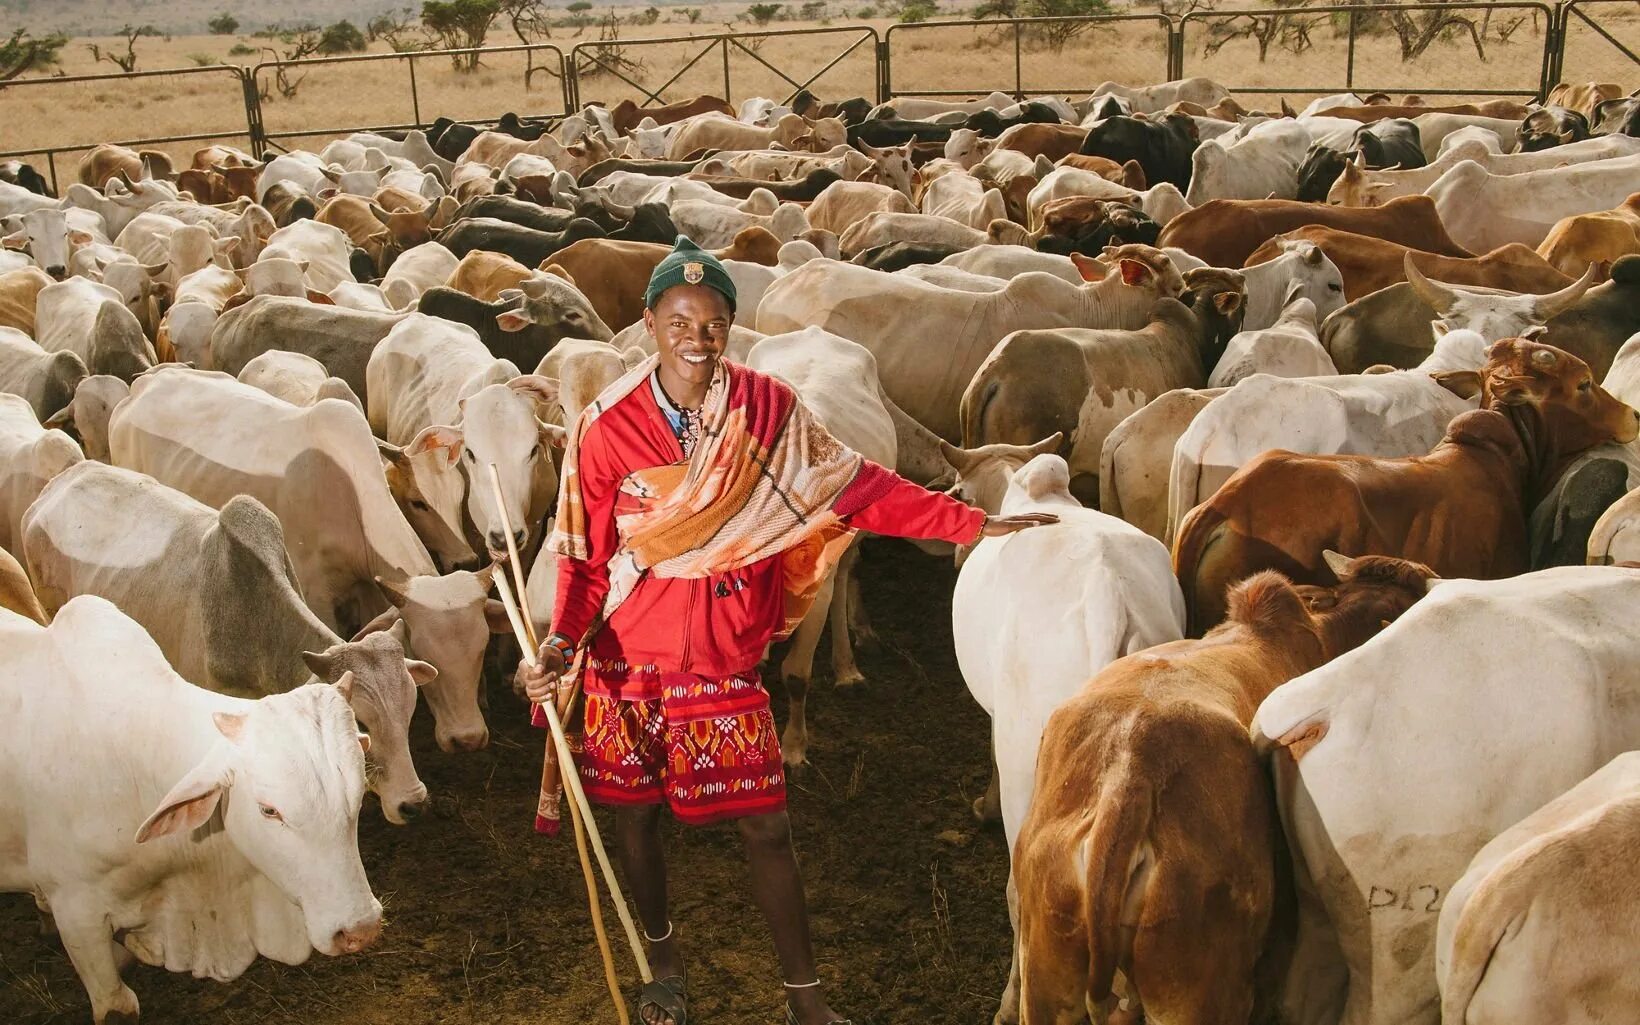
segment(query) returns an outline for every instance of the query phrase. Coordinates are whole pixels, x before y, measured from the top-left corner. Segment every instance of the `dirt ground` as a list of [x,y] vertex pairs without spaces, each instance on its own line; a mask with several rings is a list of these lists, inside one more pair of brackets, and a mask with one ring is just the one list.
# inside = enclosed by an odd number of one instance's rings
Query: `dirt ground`
[[[867,685],[839,692],[822,657],[810,699],[811,765],[791,780],[791,810],[811,907],[821,976],[832,988],[833,1004],[860,1025],[989,1022],[1007,970],[1009,929],[1003,896],[1007,853],[999,830],[977,827],[968,809],[987,777],[987,720],[969,696],[954,662],[949,611],[952,567],[897,541],[872,541],[862,561],[864,595],[883,646],[859,655]],[[570,831],[551,841],[530,831],[543,738],[527,725],[524,706],[497,681],[490,681],[491,746],[479,754],[448,756],[437,751],[425,711],[415,720],[415,757],[435,800],[432,814],[406,828],[388,826],[368,796],[360,835],[364,863],[389,920],[379,945],[366,954],[290,967],[263,961],[227,985],[138,966],[128,977],[150,1025],[525,1025],[613,1024]],[[674,917],[690,961],[691,1021],[706,1025],[773,1025],[781,1019],[780,979],[768,934],[747,892],[743,857],[732,825],[670,832]],[[0,1022],[28,1025],[89,1022],[89,1002],[60,946],[38,936],[31,899],[6,894],[0,910]],[[605,914],[628,987],[637,974],[620,950],[616,919],[606,901]],[[784,721],[784,703],[775,682],[777,717]]]

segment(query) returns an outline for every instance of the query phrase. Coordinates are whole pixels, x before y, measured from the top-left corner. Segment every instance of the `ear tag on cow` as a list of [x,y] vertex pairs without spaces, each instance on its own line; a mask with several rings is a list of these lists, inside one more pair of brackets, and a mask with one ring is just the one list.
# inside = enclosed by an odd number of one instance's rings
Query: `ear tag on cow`
[[704,267],[702,263],[696,262],[689,262],[684,264],[683,275],[686,282],[692,285],[700,284],[704,279]]

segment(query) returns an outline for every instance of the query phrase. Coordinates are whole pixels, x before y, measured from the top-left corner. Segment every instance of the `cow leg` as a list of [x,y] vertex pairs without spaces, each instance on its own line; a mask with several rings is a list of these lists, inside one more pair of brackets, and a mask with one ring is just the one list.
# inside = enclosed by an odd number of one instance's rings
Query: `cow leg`
[[1011,931],[1011,957],[1008,979],[1000,1001],[1000,1007],[993,1020],[993,1025],[1018,1025],[1020,1018],[1020,977],[1019,897],[1014,877],[1011,870],[1005,888]]
[[[1003,993],[1002,1006],[992,1025],[1083,1025],[1090,1017],[1087,994],[1088,950],[1086,943],[1069,942],[1049,929],[1042,929],[1043,935],[1032,935],[1041,924],[1021,922],[1017,889],[1011,873],[1008,885],[1010,910],[1015,936],[1013,964],[1008,989]],[[1039,908],[1037,914],[1043,918],[1057,917],[1047,908]],[[1104,1015],[1093,1014],[1092,1021],[1101,1022]],[[1002,1016],[1011,1011],[1012,1017],[1006,1019]]]
[[857,546],[852,545],[843,554],[833,576],[841,583],[834,583],[830,609],[830,621],[833,675],[835,685],[841,687],[862,684],[864,680],[855,659],[849,631],[850,606],[858,600],[858,591],[853,579],[858,550]]
[[140,1015],[137,995],[121,980],[120,967],[114,955],[113,936],[104,914],[94,908],[60,903],[54,906],[54,914],[63,945],[91,1001],[94,1021],[99,1025],[134,1025]]
[[994,740],[991,749],[991,771],[986,793],[973,802],[972,808],[975,816],[981,823],[1001,822],[1000,794],[1000,774],[995,755]]
[[861,650],[871,651],[880,648],[880,640],[868,620],[866,608],[861,596],[861,587],[858,576],[853,570],[857,569],[858,555],[855,563],[852,567],[846,583],[848,590],[847,613],[848,625],[855,647]]
[[814,655],[832,600],[836,578],[835,571],[822,584],[814,603],[794,634],[781,668],[781,673],[788,697],[788,721],[781,739],[783,759],[786,765],[794,767],[805,763],[808,738],[806,715],[806,699],[812,675]]

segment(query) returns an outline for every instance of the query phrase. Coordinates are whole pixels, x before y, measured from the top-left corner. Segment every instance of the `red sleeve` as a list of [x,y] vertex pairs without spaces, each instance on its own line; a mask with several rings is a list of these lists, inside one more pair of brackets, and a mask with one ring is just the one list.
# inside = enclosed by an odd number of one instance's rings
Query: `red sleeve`
[[579,461],[580,484],[586,513],[588,560],[560,558],[552,632],[561,634],[579,643],[595,617],[602,609],[609,587],[607,564],[619,544],[614,519],[614,503],[619,480],[611,470],[612,462],[601,432],[593,431],[585,438]]
[[942,493],[931,491],[884,469],[889,482],[884,492],[843,519],[849,526],[886,536],[944,540],[954,544],[969,544],[975,542],[986,519],[986,512]]

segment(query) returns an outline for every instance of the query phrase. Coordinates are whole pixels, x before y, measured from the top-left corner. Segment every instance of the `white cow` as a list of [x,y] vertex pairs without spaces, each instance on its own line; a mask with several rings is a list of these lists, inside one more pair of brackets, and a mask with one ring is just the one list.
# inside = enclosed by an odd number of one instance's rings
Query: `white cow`
[[[1015,473],[1001,507],[1003,516],[1042,511],[1060,516],[1060,523],[980,542],[963,563],[951,600],[957,661],[971,694],[992,719],[993,793],[975,804],[998,802],[1010,853],[1031,799],[1038,748],[1049,715],[1102,668],[1118,658],[1184,636],[1184,602],[1165,547],[1136,528],[1103,513],[1083,508],[1069,493],[1069,467],[1056,455],[1038,455]],[[1017,950],[998,1021],[1018,1021]],[[1010,918],[1017,916],[1010,879]]]
[[1319,341],[1315,305],[1309,298],[1293,296],[1275,324],[1267,328],[1241,331],[1231,339],[1208,379],[1208,387],[1229,387],[1250,376],[1261,373],[1284,378],[1335,376],[1337,371],[1330,357]]
[[188,681],[219,693],[255,698],[316,682],[337,683],[345,672],[353,675],[349,701],[374,743],[366,759],[376,768],[369,781],[389,822],[403,825],[427,807],[427,790],[418,777],[410,753],[408,732],[419,683],[432,682],[437,672],[429,663],[404,658],[404,625],[348,643],[320,623],[304,603],[289,570],[290,563],[277,518],[256,499],[238,496],[217,511],[140,473],[88,461],[58,475],[31,507],[24,521],[24,546],[31,579],[49,615],[78,595],[94,594],[112,601],[147,630],[173,668]]
[[874,353],[886,394],[915,420],[952,442],[960,440],[959,408],[961,396],[979,366],[1003,336],[1014,330],[1063,326],[1136,329],[1145,325],[1156,297],[1179,295],[1183,280],[1167,258],[1151,247],[1123,246],[1105,262],[1076,257],[1076,265],[1087,280],[1081,287],[1046,273],[1026,273],[1015,278],[1000,290],[977,292],[945,288],[902,275],[886,275],[868,268],[825,260],[811,261],[769,286],[757,312],[757,330],[767,334],[798,330],[813,325],[858,342]]
[[1626,136],[1604,136],[1539,151],[1520,153],[1498,153],[1482,142],[1455,134],[1447,139],[1450,144],[1425,167],[1411,170],[1368,170],[1352,161],[1329,190],[1328,202],[1334,205],[1377,206],[1399,196],[1421,194],[1451,168],[1466,160],[1479,163],[1493,175],[1510,175],[1640,153],[1640,141]]
[[1449,391],[1432,376],[1414,370],[1375,375],[1346,375],[1292,379],[1260,374],[1244,379],[1205,408],[1177,441],[1170,470],[1167,541],[1172,542],[1187,512],[1212,496],[1235,471],[1263,452],[1278,448],[1301,453],[1342,453],[1392,457],[1425,454],[1443,438],[1450,419],[1476,404]]
[[36,418],[33,408],[23,397],[0,393],[0,545],[22,561],[21,524],[25,512],[50,480],[67,468],[83,460],[84,456],[78,444],[62,430],[44,428]]
[[356,280],[348,262],[352,246],[348,236],[341,229],[309,219],[302,219],[275,231],[258,257],[258,262],[280,258],[305,261],[304,279],[307,289],[327,294],[339,284]]
[[1480,851],[1444,901],[1437,924],[1436,969],[1444,1021],[1491,1025],[1552,1021],[1588,1025],[1624,1020],[1640,1002],[1640,986],[1627,953],[1640,944],[1629,857],[1640,840],[1640,751],[1621,754],[1591,776],[1493,839]]
[[1119,201],[1138,208],[1162,227],[1184,211],[1191,209],[1191,205],[1173,184],[1164,181],[1141,192],[1110,181],[1093,172],[1070,166],[1057,168],[1039,180],[1029,193],[1026,202],[1030,227],[1034,230],[1041,227],[1043,205],[1054,199],[1077,196]]
[[571,429],[584,410],[606,388],[647,358],[649,353],[637,345],[620,351],[609,343],[594,340],[566,338],[562,340],[539,362],[534,372],[541,380],[538,393],[544,396],[556,389],[556,398],[541,401],[543,420]]
[[452,252],[438,242],[430,241],[416,246],[401,253],[384,276],[380,287],[388,306],[395,310],[403,310],[413,306],[422,293],[431,288],[442,286],[454,272],[459,262]]
[[[471,328],[421,314],[412,314],[395,326],[372,352],[367,368],[369,421],[374,432],[390,443],[402,447],[425,494],[432,487],[464,497],[467,517],[492,553],[506,553],[508,540],[488,469],[493,464],[499,476],[513,537],[520,549],[527,547],[531,529],[544,516],[556,498],[557,480],[549,448],[564,446],[566,431],[537,419],[537,407],[556,400],[556,388],[547,393],[545,378],[520,374],[512,362],[495,358]],[[458,507],[454,521],[447,523],[459,537],[464,533]]]
[[1636,155],[1504,176],[1494,174],[1474,161],[1459,162],[1426,189],[1452,239],[1475,253],[1484,253],[1514,241],[1534,248],[1541,244],[1558,221],[1572,215],[1608,210],[1621,205],[1640,183],[1640,153]]
[[1631,490],[1606,509],[1590,532],[1586,559],[1591,565],[1602,565],[1625,562],[1640,562],[1640,490]]
[[970,174],[958,171],[942,175],[928,185],[921,198],[921,210],[927,214],[941,216],[975,229],[985,230],[993,220],[1006,219],[1007,213],[1002,193],[997,189],[982,183]]
[[1205,406],[1229,389],[1182,389],[1166,392],[1126,418],[1108,433],[1101,452],[1099,509],[1136,526],[1149,535],[1163,541],[1168,535],[1168,497],[1169,473],[1176,443]]
[[382,907],[371,892],[358,852],[356,831],[365,781],[364,746],[345,696],[353,682],[307,686],[254,701],[223,696],[192,686],[175,673],[143,629],[104,599],[86,595],[64,605],[48,628],[0,609],[0,700],[11,731],[0,760],[0,891],[30,893],[50,908],[59,936],[91,1001],[94,1022],[138,1021],[139,1000],[121,978],[121,966],[133,956],[144,963],[227,982],[237,977],[260,955],[289,964],[302,964],[315,949],[332,956],[363,950],[380,935]]
[[[795,332],[768,336],[754,346],[747,358],[747,366],[786,381],[825,428],[848,448],[891,470],[896,466],[897,451],[895,427],[882,399],[875,358],[864,347],[814,326]],[[819,637],[829,618],[831,626],[833,677],[838,687],[863,683],[849,638],[851,580],[858,552],[852,544],[823,584],[805,620],[799,625],[780,670],[790,698],[788,723],[781,740],[782,757],[789,766],[805,763],[808,738],[805,701]]]
[[329,375],[323,364],[305,354],[280,350],[270,350],[250,359],[237,375],[238,380],[298,406],[310,406],[325,398],[343,399],[363,411],[363,404],[343,380]]
[[1229,96],[1229,91],[1225,86],[1204,77],[1192,77],[1144,87],[1130,87],[1110,80],[1094,88],[1090,98],[1113,94],[1127,101],[1134,113],[1156,113],[1177,102],[1192,102],[1204,107],[1210,107]]
[[78,440],[87,459],[108,462],[110,457],[108,443],[108,422],[113,409],[130,394],[127,382],[108,375],[91,375],[80,380],[69,403],[56,413],[41,422],[45,428],[69,428]]
[[84,362],[72,352],[48,353],[23,332],[11,327],[0,327],[0,392],[23,397],[40,420],[49,418],[70,402],[78,384],[87,374]]
[[108,286],[80,277],[74,277],[42,288],[36,299],[36,339],[47,352],[69,351],[80,357],[92,374],[112,374],[127,381],[158,362],[154,350],[136,317],[125,305],[118,291]]
[[1263,123],[1233,141],[1218,139],[1201,142],[1192,155],[1192,171],[1185,201],[1193,207],[1215,199],[1297,199],[1299,170],[1312,143],[1310,132],[1295,121],[1280,119]]
[[139,379],[110,421],[110,441],[114,464],[144,473],[217,509],[239,494],[254,496],[279,517],[303,596],[320,620],[333,631],[345,616],[350,629],[390,603],[365,629],[385,629],[402,617],[408,636],[408,651],[438,669],[438,679],[422,689],[435,718],[435,739],[445,751],[482,749],[489,737],[477,700],[482,655],[491,630],[508,629],[494,616],[476,579],[469,572],[438,576],[433,561],[395,504],[384,479],[376,442],[364,417],[349,402],[326,400],[300,408],[219,373],[164,367]]
[[1285,1006],[1290,1021],[1434,1025],[1440,1018],[1434,959],[1438,914],[1475,854],[1497,835],[1558,796],[1618,754],[1640,746],[1640,638],[1628,626],[1628,612],[1640,598],[1640,572],[1602,567],[1561,567],[1498,581],[1446,581],[1371,642],[1277,689],[1263,702],[1251,726],[1256,746],[1275,755],[1276,793],[1299,881],[1300,931]]

